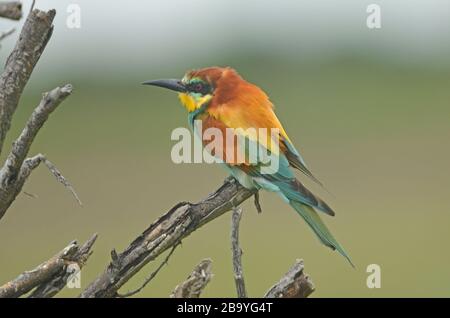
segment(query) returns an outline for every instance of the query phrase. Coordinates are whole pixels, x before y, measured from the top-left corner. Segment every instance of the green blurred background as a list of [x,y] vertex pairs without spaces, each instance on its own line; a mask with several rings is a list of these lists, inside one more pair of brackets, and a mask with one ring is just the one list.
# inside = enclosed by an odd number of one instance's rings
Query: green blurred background
[[[233,1],[129,1],[119,4],[109,1],[41,1],[35,7],[57,9],[54,34],[26,89],[9,134],[8,144],[16,137],[43,92],[70,81],[75,86],[74,92],[51,117],[33,145],[31,154],[41,152],[47,155],[74,185],[84,204],[81,208],[43,166],[36,170],[24,187],[24,191],[37,195],[35,199],[21,193],[0,223],[0,283],[5,282],[48,258],[74,239],[84,242],[93,232],[100,234],[94,252],[82,274],[83,288],[106,267],[112,247],[121,251],[156,218],[180,201],[196,202],[217,188],[226,176],[221,167],[206,164],[176,165],[170,160],[171,130],[187,124],[186,113],[172,93],[139,85],[144,80],[165,77],[181,77],[187,69],[213,65],[232,66],[246,79],[262,87],[276,106],[277,114],[314,173],[322,180],[332,195],[305,181],[335,208],[338,216],[325,219],[332,231],[350,254],[357,268],[353,270],[343,258],[320,245],[301,219],[275,195],[265,192],[261,197],[263,213],[258,216],[251,201],[245,203],[241,231],[245,277],[250,296],[260,296],[287,271],[296,258],[303,258],[317,289],[313,297],[347,297],[450,296],[450,257],[448,249],[450,218],[450,4],[446,1],[376,1],[382,9],[382,29],[372,31],[366,27],[366,8],[372,1]],[[226,214],[186,238],[166,266],[138,297],[166,297],[202,258],[212,257],[214,276],[203,296],[234,297],[229,233],[230,215]],[[373,263],[381,265],[381,289],[369,289],[366,285],[366,266]],[[66,28],[68,3],[79,3],[81,10],[81,29]],[[121,290],[125,291],[137,286],[158,265],[158,261],[146,267]],[[1,43],[0,57],[3,62],[17,40],[18,33]],[[80,290],[66,288],[60,296],[76,296]],[[23,23],[0,21],[0,30]],[[26,12],[30,3],[25,1]]]

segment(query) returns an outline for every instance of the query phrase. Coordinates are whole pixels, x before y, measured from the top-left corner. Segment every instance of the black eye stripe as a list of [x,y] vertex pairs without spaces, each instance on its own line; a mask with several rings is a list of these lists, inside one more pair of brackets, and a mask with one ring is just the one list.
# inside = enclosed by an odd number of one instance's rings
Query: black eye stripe
[[208,83],[202,82],[192,82],[194,83],[189,83],[187,86],[188,91],[203,94],[201,95],[205,95],[211,92],[211,87]]

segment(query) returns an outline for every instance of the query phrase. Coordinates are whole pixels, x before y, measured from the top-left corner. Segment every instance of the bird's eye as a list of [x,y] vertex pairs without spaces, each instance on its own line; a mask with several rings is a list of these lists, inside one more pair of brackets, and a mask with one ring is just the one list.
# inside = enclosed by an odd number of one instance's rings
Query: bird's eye
[[207,83],[200,81],[194,81],[196,82],[191,82],[187,84],[187,90],[193,93],[197,93],[203,95],[208,94],[210,90],[210,85]]
[[200,92],[203,90],[203,85],[200,83],[196,83],[194,87],[195,91]]

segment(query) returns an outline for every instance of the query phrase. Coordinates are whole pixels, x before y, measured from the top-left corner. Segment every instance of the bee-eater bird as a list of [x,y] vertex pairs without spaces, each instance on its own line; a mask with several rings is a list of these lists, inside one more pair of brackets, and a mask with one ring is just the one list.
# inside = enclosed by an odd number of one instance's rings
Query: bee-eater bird
[[[292,206],[311,228],[323,244],[340,253],[353,265],[349,257],[330,232],[319,216],[316,210],[334,217],[334,211],[322,200],[307,189],[301,182],[297,180],[291,168],[296,168],[316,182],[320,184],[307,167],[303,159],[292,143],[274,112],[273,105],[266,94],[259,87],[244,80],[234,69],[227,67],[211,67],[187,72],[182,79],[167,79],[147,81],[142,84],[162,87],[178,92],[181,102],[188,112],[189,124],[196,134],[201,136],[202,132],[195,131],[194,121],[201,121],[202,129],[215,128],[223,132],[227,129],[232,128],[239,134],[249,128],[255,128],[278,129],[279,133],[278,169],[272,173],[261,173],[264,162],[223,162],[233,177],[245,188],[258,190],[263,189],[277,193],[288,203]],[[245,138],[252,140],[260,147],[265,147],[273,151],[270,143],[263,143],[261,139],[247,134]],[[226,153],[229,143],[223,142],[223,149],[215,149],[214,156],[221,152]],[[207,141],[203,140],[203,146],[208,145]]]

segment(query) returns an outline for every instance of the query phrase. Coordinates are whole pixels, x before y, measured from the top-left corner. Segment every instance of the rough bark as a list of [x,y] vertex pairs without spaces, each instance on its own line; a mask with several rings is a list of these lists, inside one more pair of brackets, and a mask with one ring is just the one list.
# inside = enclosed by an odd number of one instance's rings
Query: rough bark
[[29,297],[52,297],[65,287],[68,279],[73,273],[68,271],[72,264],[76,264],[81,269],[84,265],[91,254],[91,248],[97,238],[96,234],[80,247],[76,242],[72,242],[61,251],[51,258],[30,271],[26,271],[13,280],[0,287],[0,298],[8,298],[19,297],[26,294],[36,288]]
[[144,266],[157,257],[166,250],[180,243],[182,239],[186,237],[197,229],[233,208],[252,196],[254,192],[248,190],[239,185],[236,180],[230,178],[215,192],[205,199],[200,202],[195,204],[184,202],[178,204],[152,224],[121,253],[115,256],[102,274],[97,277],[81,294],[80,297],[116,297],[119,289]]
[[309,296],[315,289],[314,285],[308,275],[304,273],[304,265],[303,260],[297,260],[296,262],[282,278],[272,287],[269,290],[264,297],[269,298],[305,298]]
[[18,138],[14,143],[4,165],[0,170],[0,219],[3,217],[9,207],[21,190],[25,182],[32,170],[38,166],[40,162],[44,162],[57,179],[67,187],[74,195],[79,202],[80,202],[70,183],[66,180],[53,164],[40,154],[34,157],[27,159],[26,158],[32,143],[39,131],[50,115],[60,104],[64,99],[72,93],[72,86],[69,84],[62,87],[58,87],[47,93],[45,93],[40,103],[35,109],[26,124],[22,132]]
[[18,20],[21,19],[22,15],[22,4],[18,1],[12,1],[10,2],[0,2],[0,17],[14,20]]
[[174,290],[170,296],[170,298],[199,298],[204,289],[209,282],[212,276],[211,267],[212,260],[208,259],[204,259],[195,267],[193,271],[184,282],[176,286]]
[[246,298],[247,294],[245,286],[242,264],[242,250],[239,244],[239,227],[242,214],[242,208],[234,208],[232,215],[231,235],[232,251],[232,256],[234,277],[236,288],[238,298]]
[[35,9],[28,16],[14,49],[7,59],[5,67],[0,79],[0,153],[3,148],[5,137],[10,128],[12,117],[17,108],[20,97],[24,88],[30,77],[32,72],[52,34],[53,27],[52,22],[56,13],[54,9],[46,12]]
[[132,296],[138,293],[144,289],[153,279],[159,272],[164,266],[168,264],[168,261],[178,245],[175,245],[167,255],[164,260],[158,267],[158,268],[149,275],[144,281],[142,285],[138,288],[134,290],[128,292],[124,294],[117,294],[118,297],[124,298]]

